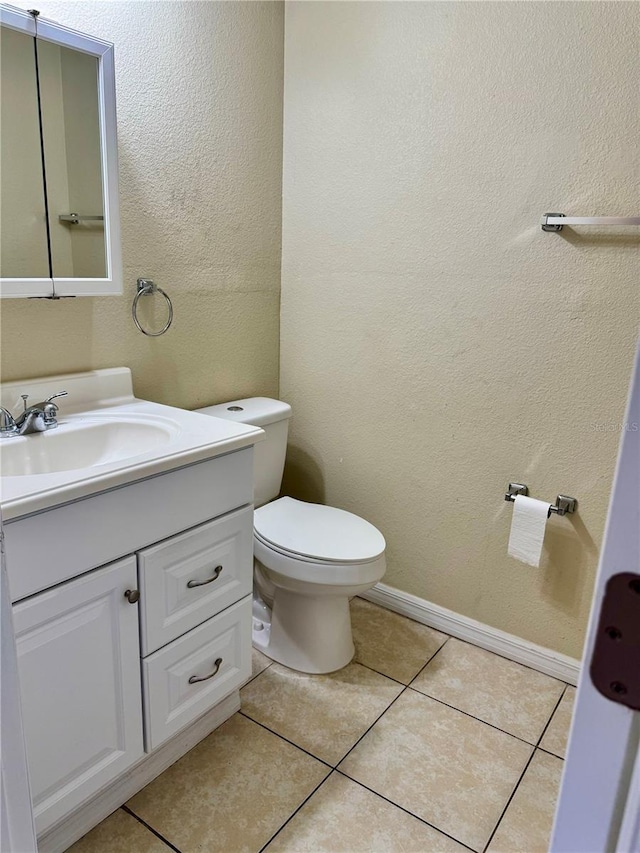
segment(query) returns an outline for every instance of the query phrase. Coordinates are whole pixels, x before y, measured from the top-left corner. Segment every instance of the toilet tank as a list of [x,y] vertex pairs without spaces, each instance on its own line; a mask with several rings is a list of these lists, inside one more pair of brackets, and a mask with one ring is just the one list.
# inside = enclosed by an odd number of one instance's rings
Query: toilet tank
[[285,460],[288,430],[288,422],[291,415],[291,408],[287,403],[266,397],[256,397],[237,400],[196,410],[200,413],[260,427],[266,432],[266,438],[254,445],[254,503],[256,507],[261,506],[278,496],[281,486]]

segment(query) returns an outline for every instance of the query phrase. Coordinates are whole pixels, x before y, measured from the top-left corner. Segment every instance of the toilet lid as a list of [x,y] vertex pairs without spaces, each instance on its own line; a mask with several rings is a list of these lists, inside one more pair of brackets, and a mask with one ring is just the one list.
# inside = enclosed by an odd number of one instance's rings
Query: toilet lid
[[287,497],[283,497],[260,508],[254,513],[254,527],[257,534],[264,542],[280,550],[322,562],[363,562],[375,559],[384,552],[386,543],[383,536],[372,524],[349,512],[332,507],[304,502]]

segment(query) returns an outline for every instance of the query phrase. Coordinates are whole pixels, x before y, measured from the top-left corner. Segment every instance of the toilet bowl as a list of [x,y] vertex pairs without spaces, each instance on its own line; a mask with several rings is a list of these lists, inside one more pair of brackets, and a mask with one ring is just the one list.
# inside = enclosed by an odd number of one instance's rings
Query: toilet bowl
[[268,657],[298,671],[313,673],[328,673],[344,667],[354,656],[349,606],[350,598],[370,588],[383,577],[386,566],[384,537],[373,525],[356,515],[337,508],[284,497],[276,499],[282,481],[290,407],[285,403],[267,398],[250,398],[201,409],[201,413],[261,426],[267,437],[254,448],[254,570],[253,645]]
[[[368,589],[381,579],[385,573],[384,538],[375,527],[357,516],[342,510],[283,497],[257,510],[254,517],[254,646],[273,659],[293,669],[311,673],[325,673],[339,669],[349,663],[354,654],[349,607],[350,598]],[[268,608],[259,610],[261,603]]]

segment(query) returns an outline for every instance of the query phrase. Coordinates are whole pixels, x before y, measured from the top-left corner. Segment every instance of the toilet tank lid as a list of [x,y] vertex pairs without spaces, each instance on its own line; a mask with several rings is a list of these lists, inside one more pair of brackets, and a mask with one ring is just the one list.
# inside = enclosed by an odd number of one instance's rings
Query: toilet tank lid
[[232,401],[195,410],[196,412],[237,422],[257,426],[263,426],[291,418],[291,407],[287,403],[267,397],[255,397]]

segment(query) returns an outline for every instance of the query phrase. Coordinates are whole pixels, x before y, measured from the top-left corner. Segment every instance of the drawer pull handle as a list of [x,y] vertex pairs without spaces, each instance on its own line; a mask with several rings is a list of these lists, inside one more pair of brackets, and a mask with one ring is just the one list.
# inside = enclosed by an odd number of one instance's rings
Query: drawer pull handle
[[125,591],[124,595],[130,604],[134,604],[138,602],[140,598],[140,593],[138,589],[132,590],[129,589]]
[[210,679],[214,677],[218,672],[223,662],[223,658],[216,658],[213,671],[209,675],[202,677],[197,676],[193,675],[188,680],[188,684],[193,684],[205,681]]
[[205,581],[192,580],[187,581],[187,587],[191,589],[209,584],[216,580],[220,574],[223,569],[223,565],[219,565],[215,567],[213,576]]

